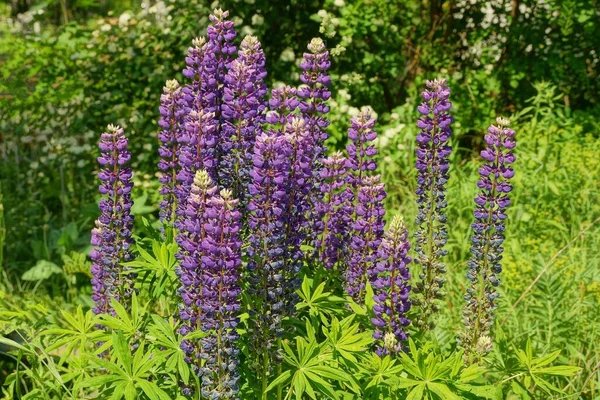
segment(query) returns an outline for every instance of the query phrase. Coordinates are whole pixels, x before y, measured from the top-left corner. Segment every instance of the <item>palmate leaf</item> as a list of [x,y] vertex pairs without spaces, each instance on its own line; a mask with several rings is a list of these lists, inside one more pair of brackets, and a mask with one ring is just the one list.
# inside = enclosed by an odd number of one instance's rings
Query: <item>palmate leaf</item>
[[477,366],[464,367],[462,352],[453,353],[445,357],[434,352],[430,343],[425,343],[419,350],[413,341],[409,338],[410,355],[405,353],[400,354],[401,367],[407,376],[399,376],[389,379],[397,389],[407,390],[407,398],[423,398],[456,400],[475,396],[481,398],[494,398],[494,387],[477,384],[477,380],[482,377],[484,370]]
[[280,385],[289,385],[287,398],[293,396],[297,399],[301,399],[307,396],[312,399],[317,399],[317,393],[319,393],[327,398],[334,399],[339,397],[334,389],[333,384],[334,381],[343,382],[348,381],[350,378],[346,372],[328,365],[328,362],[332,360],[332,355],[329,349],[324,343],[320,344],[314,339],[308,341],[302,337],[296,337],[296,353],[285,340],[282,343],[284,354],[284,361],[291,367],[279,376],[267,387],[267,392]]
[[60,311],[63,318],[67,326],[66,328],[53,328],[42,331],[39,335],[48,336],[55,336],[57,337],[53,343],[46,348],[46,351],[50,352],[64,347],[61,352],[61,357],[59,361],[59,365],[63,364],[72,354],[76,347],[81,355],[85,352],[86,345],[93,343],[98,340],[104,333],[103,331],[96,329],[95,325],[99,323],[99,318],[90,310],[84,315],[82,307],[78,306],[75,316],[63,310]]
[[160,350],[166,360],[165,366],[168,372],[177,372],[185,384],[189,383],[190,371],[189,365],[185,360],[185,356],[183,351],[180,347],[180,341],[175,333],[176,325],[174,318],[170,318],[168,322],[156,315],[151,315],[153,323],[149,325],[148,330],[150,334],[149,338]]
[[373,341],[372,336],[370,332],[360,332],[358,323],[353,323],[355,315],[351,315],[340,321],[334,317],[329,328],[323,325],[323,332],[327,339],[329,346],[334,350],[334,355],[338,354],[345,359],[355,363],[357,362],[357,355],[365,352]]
[[139,306],[137,296],[134,292],[131,298],[131,313],[128,312],[122,304],[113,299],[111,304],[115,312],[116,316],[105,314],[100,314],[100,324],[116,330],[122,331],[128,338],[132,337],[139,331],[140,331],[147,315],[145,307]]
[[[516,354],[522,371],[526,373],[526,378],[532,381],[541,389],[548,394],[557,393],[563,393],[563,390],[550,382],[546,379],[545,375],[558,376],[573,376],[581,370],[581,367],[563,365],[555,366],[547,366],[556,360],[560,354],[560,350],[555,351],[536,359],[533,354],[533,346],[529,337],[524,349],[517,349]],[[527,388],[529,385],[525,385]]]
[[156,378],[153,370],[163,361],[163,357],[151,351],[146,351],[143,341],[133,355],[123,333],[119,331],[112,331],[113,352],[111,360],[88,356],[89,362],[105,370],[108,374],[90,378],[78,384],[78,388],[87,387],[99,387],[100,392],[111,391],[110,399],[118,399],[125,398],[126,400],[139,398],[137,391],[141,391],[152,400],[165,400],[170,399],[169,395],[155,383],[155,379],[150,382],[150,378]]
[[344,311],[345,300],[342,298],[325,291],[325,282],[321,282],[316,288],[312,288],[316,281],[306,276],[305,275],[301,287],[297,292],[301,300],[296,306],[297,311],[308,309],[309,316],[313,318],[320,318],[323,323],[327,323],[326,316],[337,315]]
[[381,357],[373,353],[370,353],[361,358],[361,362],[359,363],[362,381],[366,381],[365,389],[378,387],[376,386],[383,385],[389,386],[392,382],[391,380],[397,378],[400,374],[402,370],[402,367],[396,363],[394,359],[389,356]]
[[130,262],[124,263],[124,265],[133,269],[138,275],[141,281],[145,282],[149,279],[148,286],[151,290],[150,293],[153,298],[158,298],[164,294],[169,293],[169,289],[173,288],[178,280],[175,271],[176,260],[175,256],[179,247],[174,243],[167,243],[153,239],[152,244],[152,255],[139,244],[135,247],[140,255],[134,260]]

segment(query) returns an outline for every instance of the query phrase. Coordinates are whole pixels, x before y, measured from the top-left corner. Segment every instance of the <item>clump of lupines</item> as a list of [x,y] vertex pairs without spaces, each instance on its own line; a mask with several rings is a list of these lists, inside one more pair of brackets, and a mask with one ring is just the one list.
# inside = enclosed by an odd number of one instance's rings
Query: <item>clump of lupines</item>
[[[189,50],[184,76],[192,81],[179,91],[169,82],[162,106],[164,135],[160,138],[167,151],[161,148],[161,155],[172,161],[175,153],[180,163],[168,163],[163,170],[178,168],[177,181],[178,274],[180,278],[182,349],[195,374],[201,376],[203,398],[238,397],[238,351],[236,347],[241,284],[247,288],[248,319],[245,323],[248,333],[251,368],[263,382],[263,393],[281,356],[278,350],[286,316],[293,316],[298,267],[306,260],[310,266],[317,262],[301,252],[301,246],[314,244],[319,260],[326,268],[341,267],[347,292],[359,303],[364,302],[367,282],[374,288],[374,319],[378,355],[395,354],[403,349],[410,305],[408,280],[409,248],[406,229],[400,218],[394,218],[386,235],[383,230],[385,190],[379,176],[375,176],[374,118],[366,111],[350,121],[348,158],[338,153],[324,159],[330,79],[328,54],[322,41],[313,39],[302,63],[302,87],[274,89],[269,103],[271,111],[265,112],[264,57],[256,38],[246,37],[235,60],[233,23],[227,20],[227,12],[217,10],[211,18],[208,39],[195,39]],[[417,156],[419,206],[417,252],[424,270],[420,292],[427,301],[419,304],[433,312],[432,300],[439,296],[445,240],[444,186],[448,178],[450,107],[445,81],[432,81],[423,95],[425,101],[418,109],[425,116],[420,119]],[[106,234],[108,228],[99,222],[92,241],[97,246],[114,237]],[[242,240],[247,240],[247,272],[242,272]],[[489,330],[477,339],[476,348],[488,347]],[[490,241],[496,245],[502,234],[497,220]],[[171,121],[183,115],[183,128],[176,131]],[[206,332],[203,339],[190,339],[189,332]],[[494,307],[494,293],[486,299],[486,311]],[[171,215],[167,209],[172,203],[164,202],[161,218]],[[487,267],[496,275],[500,267],[488,263]],[[496,200],[497,211],[501,209],[504,200]],[[112,275],[107,279],[112,288],[116,286]],[[185,104],[180,104],[180,92],[184,93]],[[177,92],[177,99],[166,96]],[[216,193],[225,185],[229,190]],[[490,272],[489,285],[495,284]],[[173,193],[170,185],[165,195]],[[247,209],[246,219],[240,216]]]
[[320,188],[323,199],[316,204],[317,223],[316,228],[320,234],[315,243],[316,252],[319,259],[327,269],[331,269],[341,260],[346,248],[346,239],[345,235],[350,224],[352,192],[347,185],[347,160],[340,151],[322,161],[323,167],[320,172],[321,181]]
[[161,158],[158,164],[158,169],[162,172],[159,181],[162,185],[160,193],[163,197],[160,207],[160,218],[163,223],[172,223],[175,219],[175,212],[177,208],[177,200],[175,190],[177,179],[176,177],[179,165],[179,149],[183,128],[183,120],[188,111],[184,93],[177,80],[168,80],[164,88],[161,97],[159,126],[164,129],[158,134],[158,138],[161,143],[158,151]]
[[380,182],[380,175],[364,177],[359,185],[355,205],[354,216],[350,228],[350,242],[347,268],[344,274],[345,281],[344,286],[347,293],[358,303],[364,303],[364,296],[367,282],[376,278],[377,272],[376,263],[378,259],[377,252],[383,236],[385,211],[383,204],[386,194],[383,183]]
[[239,376],[238,369],[239,351],[236,345],[239,336],[236,330],[239,321],[238,314],[240,307],[240,276],[242,263],[240,229],[241,214],[238,209],[238,200],[233,198],[230,190],[222,189],[218,196],[211,197],[205,210],[204,237],[201,243],[203,254],[201,259],[202,303],[202,330],[209,335],[202,338],[201,357],[205,362],[200,371],[202,383],[202,396],[213,399],[222,399],[235,398],[239,390],[238,386]]
[[372,283],[375,303],[373,309],[375,316],[372,320],[375,330],[373,337],[378,340],[376,351],[377,355],[395,354],[403,350],[402,343],[407,340],[408,335],[404,329],[411,323],[406,316],[411,306],[409,299],[410,287],[408,283],[410,276],[408,265],[412,259],[407,255],[411,245],[408,240],[408,231],[401,216],[396,215],[392,220],[378,250],[378,256],[379,260],[375,269],[376,275]]
[[421,295],[412,302],[420,307],[420,312],[415,322],[418,327],[425,329],[431,328],[432,324],[431,317],[439,308],[435,301],[443,297],[442,288],[445,282],[444,275],[447,269],[441,258],[448,252],[443,248],[447,241],[447,233],[445,209],[447,205],[445,187],[448,180],[449,158],[451,147],[448,143],[452,132],[450,126],[454,118],[447,112],[451,109],[450,92],[445,79],[426,81],[427,89],[421,94],[424,101],[417,109],[422,116],[417,123],[420,131],[417,137],[416,157],[418,214],[415,221],[418,226],[415,248],[417,255],[415,262],[421,265],[422,271],[419,275],[420,280],[413,290]]
[[471,250],[472,258],[468,263],[469,268],[467,275],[470,285],[465,296],[467,303],[463,314],[465,329],[459,340],[465,350],[465,358],[474,361],[488,353],[491,347],[491,333],[498,294],[496,288],[499,284],[498,274],[502,271],[501,263],[503,248],[506,215],[505,210],[511,204],[508,194],[512,189],[509,180],[515,175],[511,164],[516,160],[513,151],[516,145],[514,130],[509,128],[509,121],[498,117],[496,125],[490,126],[485,136],[486,148],[480,153],[485,163],[479,170],[480,177],[477,184],[480,191],[475,198],[476,207],[474,213],[475,222],[471,225],[474,231]]
[[94,247],[90,255],[93,261],[91,269],[93,293],[92,298],[95,302],[94,313],[112,313],[111,300],[122,301],[131,296],[133,289],[132,275],[126,273],[127,269],[122,264],[132,259],[130,248],[132,241],[133,218],[130,213],[132,202],[130,192],[133,186],[132,181],[132,170],[125,165],[130,161],[131,155],[127,149],[128,141],[124,134],[124,130],[120,126],[109,125],[107,131],[101,135],[99,146],[101,153],[98,159],[101,169],[98,175],[101,182],[99,190],[103,197],[99,202],[100,215],[96,222],[96,226],[92,231],[91,243]]
[[252,150],[257,132],[264,121],[264,112],[266,108],[266,101],[264,97],[268,91],[264,82],[266,75],[264,54],[256,37],[252,36],[246,36],[241,43],[237,59],[233,61],[224,79],[225,85],[222,109],[223,127],[221,148],[224,153],[223,158],[222,184],[232,189],[234,195],[245,203],[246,189],[249,182],[249,173],[252,166]]
[[[203,272],[203,257],[205,257],[205,250],[202,245],[206,236],[205,225],[207,221],[207,215],[206,211],[210,201],[216,195],[218,190],[205,170],[200,170],[196,173],[186,205],[184,215],[181,220],[177,242],[179,246],[177,257],[179,264],[176,269],[181,285],[178,292],[182,300],[179,316],[183,323],[178,332],[185,336],[190,333],[201,329],[204,317],[203,308],[204,287]],[[194,372],[198,374],[200,370],[200,360],[201,346],[198,341],[183,339],[181,345],[188,363],[192,364]]]

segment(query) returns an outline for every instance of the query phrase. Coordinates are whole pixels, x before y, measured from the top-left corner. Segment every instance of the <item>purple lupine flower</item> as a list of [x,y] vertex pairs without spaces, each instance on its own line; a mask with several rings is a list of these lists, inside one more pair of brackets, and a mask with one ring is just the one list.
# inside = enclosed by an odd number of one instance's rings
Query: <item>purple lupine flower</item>
[[377,138],[377,133],[373,130],[376,120],[371,114],[370,110],[367,109],[362,111],[359,115],[351,119],[351,126],[348,130],[348,136],[351,141],[346,148],[349,156],[346,162],[346,167],[354,172],[348,174],[347,182],[357,188],[365,176],[370,174],[377,169],[377,164],[374,158],[377,153],[377,148],[371,143]]
[[314,153],[314,141],[304,119],[297,115],[290,115],[284,127],[285,136],[290,146],[290,172],[288,186],[288,202],[285,212],[287,216],[285,231],[286,282],[289,286],[288,300],[290,300],[289,307],[293,309],[294,300],[297,277],[303,255],[301,247],[308,235],[309,226],[308,215],[311,210],[311,203],[310,198],[314,186],[312,157]]
[[242,265],[240,227],[241,214],[238,209],[238,200],[233,198],[231,190],[223,189],[218,196],[214,196],[209,200],[205,212],[204,230],[205,234],[201,244],[203,254],[201,259],[202,303],[202,330],[209,335],[201,339],[201,357],[205,362],[200,371],[202,389],[201,392],[204,397],[214,399],[235,398],[239,390],[239,350],[235,344],[239,337],[236,328],[239,322],[240,297],[241,291],[239,279]]
[[288,179],[290,167],[290,146],[286,138],[274,130],[258,134],[254,148],[253,169],[251,173],[252,182],[248,185],[251,198],[248,208],[250,214],[248,223],[250,230],[248,257],[251,303],[249,312],[251,317],[248,326],[252,340],[251,345],[256,356],[251,366],[258,376],[266,376],[268,367],[262,362],[265,358],[271,361],[270,365],[279,359],[274,339],[281,336],[284,332],[281,323],[284,316],[286,298],[285,281],[285,226],[288,215],[286,211],[288,204]]
[[323,116],[328,113],[331,108],[327,105],[327,101],[331,96],[331,91],[328,89],[331,84],[331,80],[327,72],[331,66],[329,59],[329,54],[322,39],[314,37],[308,45],[309,53],[304,53],[300,67],[303,71],[300,78],[302,83],[306,86],[301,86],[298,90],[298,95],[301,99],[299,106],[308,126],[315,145],[315,160],[322,158],[326,151],[324,143],[328,136],[326,129],[329,125],[329,120]]
[[272,129],[277,129],[283,134],[287,122],[290,117],[299,106],[299,101],[297,97],[297,89],[287,85],[280,88],[272,89],[269,104],[271,111],[268,112],[266,116],[266,122],[274,128]]
[[[203,310],[203,284],[202,275],[203,269],[202,260],[205,255],[202,243],[206,235],[205,228],[206,216],[206,210],[210,201],[217,194],[217,188],[213,183],[208,173],[204,170],[197,170],[186,203],[185,212],[181,220],[178,234],[176,239],[179,246],[177,257],[179,264],[176,269],[181,285],[177,291],[182,300],[179,312],[179,316],[182,322],[178,332],[184,336],[201,329],[204,317]],[[181,347],[184,352],[186,361],[191,364],[194,373],[199,374],[201,363],[200,355],[202,347],[199,341],[184,338],[181,343]]]
[[466,275],[471,284],[464,297],[467,303],[463,313],[465,328],[459,340],[465,350],[465,358],[474,361],[491,351],[491,330],[493,326],[498,293],[496,289],[500,282],[498,276],[502,269],[501,263],[503,248],[506,215],[505,211],[510,204],[509,194],[513,188],[508,181],[515,175],[511,164],[515,162],[513,151],[516,145],[514,130],[509,129],[509,120],[499,117],[496,125],[490,126],[484,140],[488,146],[480,153],[485,162],[479,170],[480,177],[477,184],[480,191],[475,198],[476,207],[474,213],[473,233],[471,250],[472,258],[468,263],[469,269]]
[[246,202],[245,197],[249,180],[249,175],[252,164],[252,151],[257,131],[264,122],[264,112],[266,108],[266,98],[267,88],[264,82],[266,75],[264,54],[256,37],[252,36],[246,36],[241,43],[237,59],[232,62],[229,70],[224,79],[225,85],[222,109],[223,129],[221,148],[224,153],[222,163],[221,181],[223,185],[231,188],[235,197],[241,200],[243,207]]
[[288,315],[293,312],[297,298],[295,291],[298,285],[298,273],[303,255],[301,247],[307,235],[308,225],[307,215],[310,208],[309,197],[313,187],[312,156],[314,152],[313,141],[304,119],[294,112],[299,104],[295,89],[285,85],[280,89],[273,89],[269,103],[272,110],[267,115],[266,120],[272,127],[272,134],[284,137],[289,148],[288,157],[289,172],[285,188],[286,192],[286,203],[282,209],[283,224],[282,228],[284,235],[282,244],[284,264],[281,284],[285,293],[283,307],[279,312],[283,315]]
[[204,107],[207,112],[213,112],[218,123],[216,130],[217,143],[216,144],[216,179],[217,184],[221,184],[221,161],[226,152],[223,146],[227,147],[227,141],[223,134],[223,125],[224,121],[222,113],[224,101],[225,77],[233,59],[233,56],[237,50],[233,42],[237,35],[235,31],[233,21],[228,20],[229,12],[219,9],[215,9],[209,17],[212,24],[208,26],[207,31],[208,40],[205,46],[203,65],[206,75],[205,79],[206,95],[204,98]]
[[322,181],[320,187],[323,199],[316,204],[316,211],[319,218],[315,228],[319,234],[315,243],[316,251],[319,259],[327,269],[331,269],[342,258],[342,254],[346,251],[346,239],[345,235],[349,226],[352,209],[351,202],[353,196],[350,188],[346,186],[347,160],[340,151],[322,160],[323,168],[320,172]]
[[443,297],[442,288],[445,282],[443,276],[447,269],[441,258],[448,252],[443,248],[447,241],[446,215],[443,210],[447,207],[445,188],[449,175],[449,156],[452,148],[448,143],[452,132],[450,126],[454,118],[447,112],[451,109],[450,92],[445,79],[426,82],[427,88],[422,94],[424,101],[418,108],[419,113],[423,115],[417,122],[420,131],[416,139],[417,198],[418,212],[415,222],[418,226],[415,249],[417,256],[414,262],[421,265],[422,272],[419,276],[420,280],[413,291],[420,294],[419,298],[413,299],[413,304],[420,306],[421,310],[414,324],[423,329],[430,329],[434,325],[430,318],[439,308],[435,301]]
[[380,181],[380,175],[363,177],[358,190],[355,211],[355,215],[350,227],[350,243],[348,264],[344,276],[345,280],[344,287],[347,293],[359,304],[363,304],[367,281],[372,281],[376,276],[376,263],[378,259],[377,252],[383,236],[385,210],[383,204],[386,194],[384,186]]
[[406,315],[410,309],[411,304],[409,300],[410,287],[408,283],[410,276],[408,265],[412,259],[407,255],[411,245],[408,240],[408,232],[401,215],[396,215],[392,220],[379,248],[378,253],[379,260],[376,267],[376,276],[372,282],[375,304],[373,308],[375,316],[372,320],[375,330],[373,336],[378,342],[375,352],[380,355],[396,354],[403,350],[403,342],[407,340],[408,336],[405,329],[410,323]]
[[176,177],[179,167],[178,156],[179,158],[179,147],[183,128],[183,120],[188,111],[183,91],[179,84],[176,80],[170,80],[166,82],[161,98],[159,126],[163,128],[157,137],[161,143],[158,151],[161,158],[158,164],[161,175],[158,182],[163,183],[159,193],[164,197],[160,204],[160,217],[162,224],[171,224],[175,222],[175,212],[177,208],[177,201],[175,191],[175,187],[177,183]]
[[99,190],[103,197],[99,202],[100,215],[96,222],[96,226],[92,231],[91,244],[95,247],[90,254],[93,262],[91,269],[93,277],[91,281],[93,289],[92,298],[95,302],[94,313],[99,314],[112,312],[111,300],[122,301],[130,297],[133,291],[133,275],[125,273],[128,269],[122,264],[132,260],[131,252],[133,220],[130,211],[133,204],[130,193],[133,186],[131,169],[125,165],[131,160],[131,155],[127,149],[128,141],[124,134],[123,129],[118,126],[109,125],[107,131],[101,135],[99,146],[101,153],[98,159],[101,169],[98,175],[101,182]]
[[307,216],[308,226],[306,230],[309,243],[314,243],[317,239],[320,221],[319,215],[316,211],[316,205],[321,202],[323,193],[318,189],[321,183],[322,160],[325,156],[327,149],[325,145],[328,135],[326,130],[330,123],[326,116],[330,109],[327,103],[331,96],[330,86],[331,80],[327,72],[331,66],[329,59],[329,54],[322,39],[318,38],[313,38],[307,47],[309,52],[304,53],[300,67],[302,71],[300,78],[302,84],[298,89],[298,96],[301,100],[299,106],[301,114],[305,121],[306,127],[312,140],[311,149],[312,154],[309,167],[313,175],[307,181],[307,186],[311,187],[311,192],[308,199],[308,206]]
[[216,163],[214,153],[216,142],[216,136],[217,122],[213,112],[207,112],[203,109],[198,110],[192,109],[187,116],[184,127],[185,129],[181,136],[180,140],[182,144],[179,155],[179,161],[180,169],[177,175],[178,184],[176,190],[179,206],[177,213],[178,217],[183,218],[187,204],[187,199],[189,195],[195,175],[199,170],[203,170],[207,172],[208,176],[214,179],[215,175],[214,172]]
[[192,81],[183,88],[187,105],[187,114],[184,119],[184,127],[179,138],[180,146],[179,159],[180,169],[177,175],[178,186],[175,188],[179,206],[177,210],[178,217],[183,217],[187,204],[187,200],[196,171],[201,170],[206,170],[209,176],[216,181],[216,161],[217,133],[219,122],[216,116],[216,95],[213,59],[209,54],[213,47],[204,37],[193,39],[186,58],[186,67],[183,71],[183,75]]

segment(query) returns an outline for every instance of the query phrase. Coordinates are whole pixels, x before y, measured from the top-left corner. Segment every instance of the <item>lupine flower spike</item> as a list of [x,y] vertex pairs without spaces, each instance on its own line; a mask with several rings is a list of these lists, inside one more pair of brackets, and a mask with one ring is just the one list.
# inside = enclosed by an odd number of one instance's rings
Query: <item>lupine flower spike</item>
[[364,304],[367,282],[371,282],[377,277],[377,270],[376,263],[378,259],[377,252],[383,236],[385,210],[383,204],[386,194],[384,186],[380,181],[380,175],[364,177],[358,189],[355,215],[350,227],[350,244],[348,265],[344,275],[345,279],[344,289],[358,304]]
[[271,130],[257,135],[254,151],[254,167],[251,173],[252,182],[249,187],[249,194],[252,196],[248,207],[250,213],[249,222],[250,232],[248,254],[249,260],[248,264],[250,279],[250,293],[254,301],[249,312],[252,320],[249,326],[253,348],[257,355],[251,366],[264,381],[273,362],[279,359],[274,339],[281,337],[283,331],[281,324],[284,315],[285,293],[284,289],[285,263],[284,253],[285,241],[284,231],[287,215],[285,211],[288,203],[287,181],[290,167],[289,161],[290,149],[288,141],[276,131]]
[[[200,170],[196,173],[186,205],[185,212],[181,222],[177,242],[179,246],[177,257],[179,261],[176,271],[179,277],[181,285],[178,292],[182,300],[179,315],[182,322],[179,333],[185,336],[190,333],[200,331],[202,327],[204,298],[203,288],[204,284],[202,273],[202,260],[207,255],[202,243],[207,234],[205,230],[207,215],[206,211],[211,200],[217,193],[217,189],[206,170]],[[202,347],[198,340],[189,340],[184,338],[180,344],[188,363],[192,364],[192,368],[196,375],[200,373],[201,360],[200,355]]]
[[253,146],[257,132],[264,121],[264,112],[266,108],[266,101],[265,97],[267,90],[264,80],[266,75],[264,54],[256,37],[252,36],[246,36],[241,43],[237,59],[232,62],[229,70],[224,79],[225,84],[222,110],[223,124],[223,134],[221,147],[224,152],[222,170],[222,179],[223,185],[232,189],[234,196],[242,201],[242,207],[246,202],[246,189],[249,182],[249,174],[252,167]]
[[183,71],[183,75],[193,81],[184,87],[185,98],[187,103],[188,112],[184,121],[184,127],[178,139],[180,143],[179,163],[180,169],[177,174],[177,183],[176,192],[179,205],[177,213],[180,218],[184,216],[187,205],[187,200],[197,170],[205,170],[211,179],[216,180],[216,166],[215,151],[217,139],[216,133],[218,122],[215,116],[213,100],[215,96],[214,89],[207,84],[213,80],[210,69],[206,67],[208,46],[205,38],[198,38],[193,40],[186,59],[186,67]]
[[219,9],[215,9],[209,17],[211,24],[207,29],[208,40],[206,44],[206,48],[203,66],[207,74],[206,79],[207,95],[205,99],[206,112],[213,112],[218,122],[216,129],[217,141],[216,162],[216,182],[221,186],[227,183],[221,181],[221,161],[226,153],[224,146],[226,147],[228,140],[223,135],[224,117],[222,113],[223,109],[225,88],[225,77],[233,59],[233,57],[237,49],[233,42],[237,35],[235,31],[233,21],[228,20],[229,12]]
[[417,109],[422,116],[417,123],[420,131],[417,137],[416,157],[418,214],[415,221],[418,226],[415,249],[417,256],[414,262],[421,265],[420,279],[413,290],[420,295],[412,301],[421,308],[415,324],[422,329],[430,329],[433,325],[432,316],[440,308],[435,302],[443,297],[442,289],[445,282],[444,276],[446,267],[442,260],[447,253],[444,247],[447,241],[446,216],[444,210],[447,206],[445,188],[448,178],[450,147],[448,143],[452,132],[450,126],[453,119],[448,112],[451,107],[450,92],[445,79],[426,82],[427,88],[422,94],[423,102]]
[[377,120],[371,114],[369,109],[361,111],[359,115],[351,119],[351,126],[348,130],[348,137],[350,141],[346,148],[349,156],[346,161],[346,167],[353,172],[347,175],[347,182],[355,188],[359,187],[364,177],[373,173],[377,167],[376,161],[374,160],[377,150],[373,143],[377,136],[377,134],[373,129]]
[[[386,195],[383,185],[380,181],[380,177],[371,175],[377,166],[373,158],[377,152],[376,148],[370,143],[378,136],[373,129],[376,120],[368,109],[362,111],[359,115],[351,119],[351,126],[348,131],[348,136],[351,141],[347,146],[348,157],[346,161],[346,167],[348,171],[345,177],[347,188],[344,199],[349,205],[345,207],[349,214],[349,223],[348,230],[350,234],[344,247],[348,248],[345,262],[342,266],[342,271],[345,278],[345,290],[359,303],[363,303],[366,284],[369,277],[369,271],[374,272],[374,264],[377,258],[377,250],[383,234],[383,217],[385,213],[383,206],[383,201]],[[373,263],[372,267],[368,267],[369,263]]]
[[92,298],[95,302],[94,313],[112,313],[111,300],[122,302],[131,296],[133,291],[133,277],[127,273],[127,268],[123,267],[123,263],[133,259],[130,248],[132,241],[133,218],[130,213],[132,202],[130,193],[133,186],[132,181],[132,170],[125,165],[130,161],[131,156],[127,149],[128,141],[122,128],[118,126],[109,125],[107,131],[101,135],[99,146],[101,154],[98,159],[101,169],[98,175],[101,182],[99,190],[103,197],[99,202],[100,215],[96,222],[96,226],[92,231],[91,243],[94,247],[90,255],[93,262],[91,269],[93,277],[91,281],[93,289]]
[[379,248],[375,279],[372,284],[374,292],[375,305],[373,309],[375,316],[371,322],[376,326],[373,336],[377,341],[376,354],[381,355],[396,354],[403,350],[403,342],[407,340],[408,336],[405,329],[410,323],[406,315],[410,309],[411,304],[409,300],[410,287],[408,283],[410,276],[408,265],[412,259],[407,255],[410,248],[407,229],[401,216],[396,215],[392,220]]
[[233,198],[230,190],[222,189],[218,196],[213,196],[206,206],[204,228],[205,234],[201,246],[203,251],[201,276],[203,290],[202,307],[202,330],[209,335],[202,338],[201,357],[205,362],[200,371],[203,396],[210,399],[235,399],[239,390],[238,384],[239,378],[238,368],[239,352],[236,343],[239,337],[236,330],[239,321],[240,297],[241,249],[240,226],[241,214],[238,208],[238,200]]
[[300,79],[305,86],[301,86],[298,90],[298,95],[301,99],[299,107],[305,119],[315,145],[315,159],[317,160],[323,157],[326,150],[324,142],[328,137],[326,130],[329,124],[329,120],[323,116],[329,112],[330,108],[327,103],[331,95],[329,88],[331,84],[331,80],[327,72],[331,66],[329,59],[329,54],[322,39],[318,38],[313,38],[308,46],[309,53],[304,53],[302,62],[300,66],[303,71]]
[[297,115],[290,115],[284,129],[286,139],[290,147],[290,172],[288,186],[288,203],[284,212],[287,216],[285,228],[285,259],[286,264],[284,280],[287,292],[288,312],[293,312],[296,295],[295,291],[297,284],[297,275],[304,255],[301,247],[309,233],[309,225],[308,214],[311,208],[310,197],[314,187],[312,163],[312,158],[314,150],[314,143],[305,120]]
[[346,178],[347,172],[347,160],[340,151],[322,160],[323,168],[320,173],[322,181],[320,188],[322,195],[322,200],[317,203],[316,207],[318,222],[315,228],[319,234],[315,244],[318,257],[326,269],[331,269],[341,260],[346,249],[346,234],[349,226],[352,209],[351,202],[353,196],[351,191],[348,187]]
[[498,294],[496,288],[499,284],[498,274],[502,271],[501,263],[503,248],[506,215],[505,210],[510,204],[509,194],[512,188],[508,181],[515,175],[511,164],[516,160],[513,151],[516,145],[514,130],[510,129],[508,120],[498,117],[496,125],[490,126],[485,136],[486,148],[480,153],[485,163],[479,170],[480,178],[476,184],[480,190],[475,199],[476,207],[474,213],[475,221],[472,225],[474,231],[471,250],[472,257],[468,264],[467,278],[471,281],[465,297],[467,303],[463,313],[465,328],[459,339],[465,351],[465,358],[469,361],[476,362],[491,350],[491,333]]
[[179,169],[179,149],[182,133],[184,128],[183,123],[184,117],[188,111],[184,93],[177,80],[170,80],[166,82],[161,99],[159,125],[162,129],[158,136],[160,142],[159,155],[161,158],[158,164],[158,169],[162,172],[159,180],[162,185],[160,193],[163,197],[160,207],[160,218],[164,225],[172,224],[175,220],[175,212],[177,208],[177,202],[175,190],[177,182],[176,176]]

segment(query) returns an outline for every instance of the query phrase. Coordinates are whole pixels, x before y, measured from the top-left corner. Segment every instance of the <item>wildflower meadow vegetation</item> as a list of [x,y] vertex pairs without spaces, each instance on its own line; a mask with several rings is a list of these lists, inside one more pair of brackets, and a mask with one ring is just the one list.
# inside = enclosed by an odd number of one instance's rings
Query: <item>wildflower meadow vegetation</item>
[[[531,82],[531,97],[493,107],[473,99],[475,86],[456,65],[431,68],[421,75],[392,81],[385,72],[366,80],[373,68],[386,68],[385,53],[368,53],[372,61],[358,60],[352,47],[383,40],[375,26],[369,34],[348,14],[371,11],[371,2],[334,1],[340,15],[322,10],[310,15],[322,23],[315,37],[294,36],[299,54],[288,70],[268,60],[277,42],[268,35],[292,35],[296,28],[290,16],[261,35],[240,22],[235,9],[200,7],[205,16],[186,28],[202,34],[187,41],[185,53],[142,68],[149,77],[175,70],[161,82],[162,92],[149,83],[142,92],[129,92],[119,73],[136,77],[134,56],[120,70],[106,75],[106,93],[92,101],[87,88],[47,120],[54,122],[38,131],[24,99],[0,83],[0,94],[4,113],[0,197],[0,392],[3,399],[412,399],[600,399],[600,128],[591,105],[586,114],[572,110],[569,102],[595,102],[593,94],[568,95],[568,89],[546,81]],[[110,21],[92,34],[86,51],[100,54],[103,44],[113,49],[93,67],[99,75],[111,58],[135,50],[118,40],[145,29],[135,41],[155,42],[155,51],[168,44],[148,37],[154,24],[163,30],[158,14],[178,17],[177,10],[163,2],[145,4],[139,16],[123,14],[115,25],[128,28],[100,43],[103,33],[115,29]],[[54,132],[62,122],[82,126],[87,114],[104,124],[74,136]],[[63,35],[77,36],[65,1],[38,10],[54,10],[65,25]],[[380,110],[404,89],[404,101],[386,112]],[[512,20],[535,9],[517,3]],[[143,110],[148,97],[154,99],[152,117],[133,110]],[[588,74],[597,77],[597,55],[588,59]],[[365,88],[383,82],[383,99]],[[63,90],[64,77],[53,86],[33,90]],[[352,59],[356,62],[355,77],[345,70]],[[75,52],[69,60],[82,60],[90,55]],[[367,39],[353,41],[351,30]],[[401,27],[387,26],[393,37]],[[51,186],[59,194],[43,196]],[[6,79],[19,74],[7,68]],[[600,18],[597,4],[591,20]],[[140,103],[125,104],[128,95]]]

